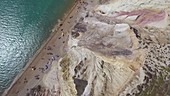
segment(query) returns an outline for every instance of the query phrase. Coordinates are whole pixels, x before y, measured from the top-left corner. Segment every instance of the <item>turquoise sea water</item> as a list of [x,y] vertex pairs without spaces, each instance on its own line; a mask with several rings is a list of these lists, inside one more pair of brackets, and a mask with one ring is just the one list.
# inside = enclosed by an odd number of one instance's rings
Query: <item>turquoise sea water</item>
[[57,19],[61,17],[64,12],[67,9],[73,4],[74,0],[0,0],[0,93],[1,95],[4,90],[4,89],[8,87],[12,81],[19,72],[25,65],[28,60],[36,51],[39,48],[43,41],[47,39],[53,26],[57,23]]

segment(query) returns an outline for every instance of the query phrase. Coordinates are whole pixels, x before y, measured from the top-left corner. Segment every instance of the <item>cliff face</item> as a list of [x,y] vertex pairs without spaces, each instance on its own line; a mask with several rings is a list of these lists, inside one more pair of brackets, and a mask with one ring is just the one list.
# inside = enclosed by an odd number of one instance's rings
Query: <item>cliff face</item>
[[[84,11],[84,14],[81,14],[82,18],[80,18],[70,31],[69,41],[66,48],[67,50],[67,54],[57,62],[53,62],[53,67],[44,79],[45,86],[50,89],[54,89],[57,95],[66,96],[110,96],[129,96],[134,95],[149,96],[154,94],[154,96],[162,94],[167,95],[169,91],[169,79],[170,50],[170,34],[169,19],[168,15],[170,2],[164,0],[160,1],[154,0],[155,1],[141,0],[127,0],[111,1],[107,0],[103,5],[96,5],[93,9]],[[161,88],[166,87],[163,93],[159,92],[155,93],[156,91],[160,91],[160,88],[156,89],[156,83],[160,83]],[[52,80],[53,76],[57,77],[57,80]]]

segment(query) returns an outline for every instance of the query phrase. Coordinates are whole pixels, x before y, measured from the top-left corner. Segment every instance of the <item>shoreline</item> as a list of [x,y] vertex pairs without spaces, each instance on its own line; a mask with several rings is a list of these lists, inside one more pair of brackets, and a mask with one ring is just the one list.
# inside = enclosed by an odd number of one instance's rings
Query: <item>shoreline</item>
[[[72,1],[74,2],[71,6],[70,4],[71,8],[69,9],[68,7],[68,11],[66,11],[63,15],[63,19],[62,17],[60,22],[57,22],[57,24],[55,24],[51,30],[52,31],[47,39],[43,41],[41,45],[32,57],[26,64],[24,68],[21,69],[21,70],[16,76],[13,80],[9,87],[3,91],[5,92],[2,93],[2,96],[7,96],[9,91],[11,90],[14,85],[15,87],[16,82],[23,76],[24,72],[26,72],[32,64],[40,54],[43,50],[48,44],[52,39],[53,38],[54,38],[56,34],[57,34],[59,29],[61,28],[60,24],[62,24],[66,21],[69,16],[74,10],[78,4],[78,0]],[[59,18],[58,20],[60,20]]]

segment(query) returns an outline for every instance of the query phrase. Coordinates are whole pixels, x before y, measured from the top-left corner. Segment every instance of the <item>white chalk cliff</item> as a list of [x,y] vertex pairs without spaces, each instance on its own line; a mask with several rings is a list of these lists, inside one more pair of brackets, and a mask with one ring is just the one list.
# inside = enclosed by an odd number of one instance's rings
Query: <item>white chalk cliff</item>
[[165,96],[170,95],[170,86],[166,87],[167,90],[163,89],[164,93],[158,92],[155,91],[162,91],[159,89],[154,89],[158,86],[154,85],[159,82],[162,89],[165,86],[164,82],[165,83],[170,84],[169,80],[170,80],[169,68],[170,64],[170,25],[169,21],[170,7],[170,0],[106,0],[107,2],[95,6],[91,9],[84,11],[83,10],[84,14],[79,14],[82,16],[73,27],[71,30],[68,43],[66,48],[68,53],[57,62],[53,62],[53,66],[50,72],[45,76],[44,81],[45,87],[55,90],[56,96],[152,96]]

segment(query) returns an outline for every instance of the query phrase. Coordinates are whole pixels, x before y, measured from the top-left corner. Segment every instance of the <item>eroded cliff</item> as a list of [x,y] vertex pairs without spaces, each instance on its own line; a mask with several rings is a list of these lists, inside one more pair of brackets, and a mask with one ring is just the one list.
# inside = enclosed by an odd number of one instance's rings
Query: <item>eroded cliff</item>
[[[47,88],[55,90],[56,96],[119,96],[151,96],[149,95],[158,96],[163,96],[170,95],[169,81],[170,77],[169,71],[170,61],[170,36],[169,11],[170,2],[167,0],[139,0],[111,0],[103,1],[105,0],[100,0],[99,4],[83,11],[76,23],[70,30],[69,40],[67,45],[65,49],[67,50],[67,54],[63,57],[57,62],[53,62],[53,67],[44,79],[44,83]],[[58,79],[53,81],[54,76]]]

